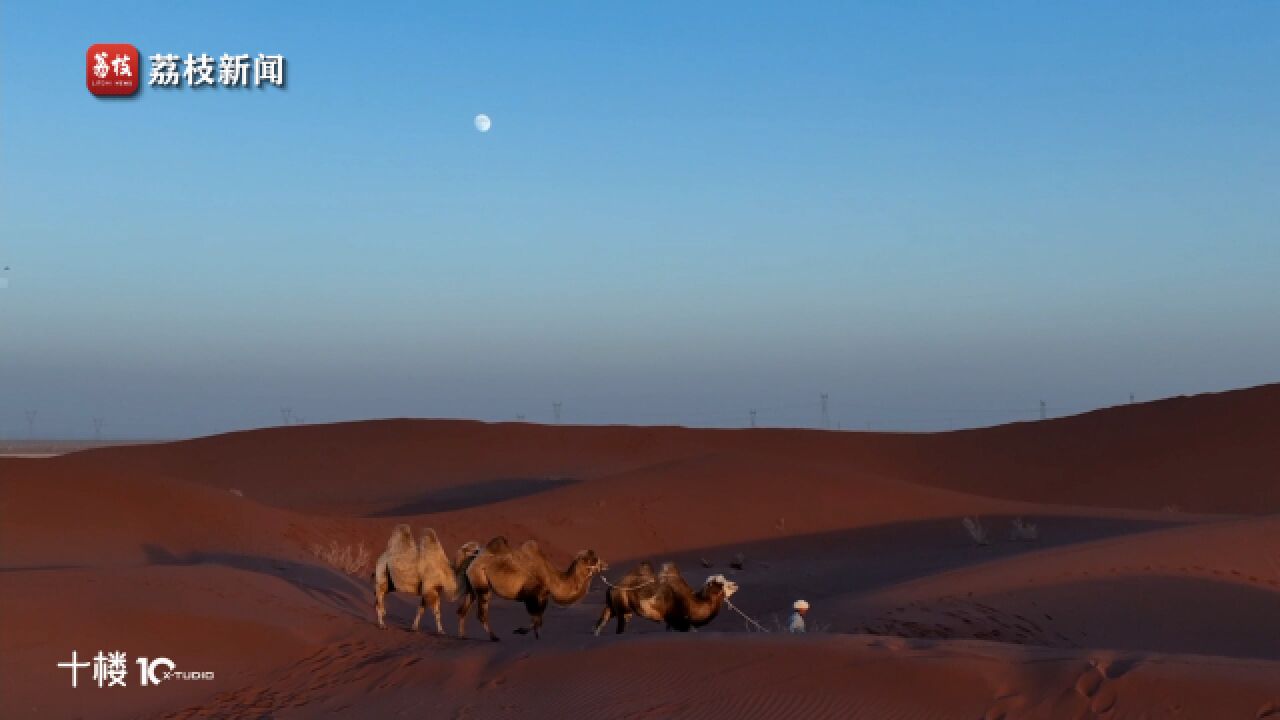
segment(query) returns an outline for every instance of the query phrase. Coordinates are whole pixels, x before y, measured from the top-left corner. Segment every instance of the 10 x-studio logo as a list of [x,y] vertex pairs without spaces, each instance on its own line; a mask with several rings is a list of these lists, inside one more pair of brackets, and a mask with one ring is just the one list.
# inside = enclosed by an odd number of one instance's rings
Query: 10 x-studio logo
[[[89,660],[80,660],[77,651],[72,651],[70,661],[56,663],[58,667],[71,671],[70,686],[76,688],[79,684],[79,671],[92,669],[92,680],[99,688],[128,687],[129,665],[126,652],[120,651],[99,652]],[[134,662],[138,665],[138,685],[142,687],[155,686],[169,680],[215,680],[214,671],[198,671],[178,670],[174,661],[166,657],[137,657]]]
[[139,86],[139,54],[137,48],[128,43],[103,43],[91,45],[86,54],[86,84],[90,92],[97,96],[125,96],[134,94]]

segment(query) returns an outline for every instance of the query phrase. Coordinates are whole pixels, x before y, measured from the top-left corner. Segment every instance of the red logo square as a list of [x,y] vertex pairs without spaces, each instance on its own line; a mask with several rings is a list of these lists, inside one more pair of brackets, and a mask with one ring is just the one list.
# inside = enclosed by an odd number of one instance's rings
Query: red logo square
[[91,45],[86,54],[86,85],[91,93],[98,96],[109,96],[132,95],[138,90],[140,69],[138,49],[132,45],[125,43],[105,43]]

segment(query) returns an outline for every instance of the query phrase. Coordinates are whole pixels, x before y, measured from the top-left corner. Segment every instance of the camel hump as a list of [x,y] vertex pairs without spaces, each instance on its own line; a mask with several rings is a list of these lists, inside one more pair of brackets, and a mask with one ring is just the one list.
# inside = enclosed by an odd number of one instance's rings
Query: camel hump
[[511,547],[506,537],[500,535],[491,539],[485,546],[485,551],[491,554],[506,554],[511,552]]
[[660,573],[665,580],[673,577],[680,578],[681,574],[677,566],[674,562],[667,562],[662,565]]
[[444,558],[447,564],[447,555],[437,535],[433,529],[429,528],[423,528],[421,536],[419,540],[419,552],[422,557],[426,557],[435,556],[440,558]]
[[536,540],[530,539],[525,542],[521,545],[521,549],[524,553],[534,555],[540,555],[541,553],[540,547]]
[[406,524],[398,524],[394,529],[388,542],[387,548],[392,554],[408,549],[412,549],[414,545],[412,533],[410,526]]
[[638,566],[627,575],[625,579],[640,582],[642,582],[654,579],[655,575],[651,563],[647,562],[641,562]]

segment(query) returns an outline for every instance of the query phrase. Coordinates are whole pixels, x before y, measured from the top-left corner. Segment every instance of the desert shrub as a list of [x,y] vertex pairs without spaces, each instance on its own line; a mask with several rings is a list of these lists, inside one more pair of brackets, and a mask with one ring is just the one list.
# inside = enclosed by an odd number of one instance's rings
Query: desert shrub
[[370,553],[362,542],[355,545],[342,545],[336,540],[331,540],[327,547],[317,543],[312,545],[312,552],[314,556],[340,571],[353,575],[361,575],[369,565]]
[[1022,517],[1018,517],[1011,520],[1010,539],[1016,541],[1031,541],[1038,540],[1038,525],[1034,523],[1028,523]]
[[991,541],[989,531],[979,518],[975,517],[966,517],[962,519],[962,524],[968,534],[975,544],[984,546],[989,545]]

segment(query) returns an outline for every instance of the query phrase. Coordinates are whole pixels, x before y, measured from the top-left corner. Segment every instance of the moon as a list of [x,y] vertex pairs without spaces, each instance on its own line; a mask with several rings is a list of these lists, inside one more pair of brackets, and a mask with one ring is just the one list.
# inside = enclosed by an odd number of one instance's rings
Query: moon
[[490,130],[492,123],[490,117],[487,115],[482,113],[475,116],[474,123],[477,130],[482,133],[486,133]]

